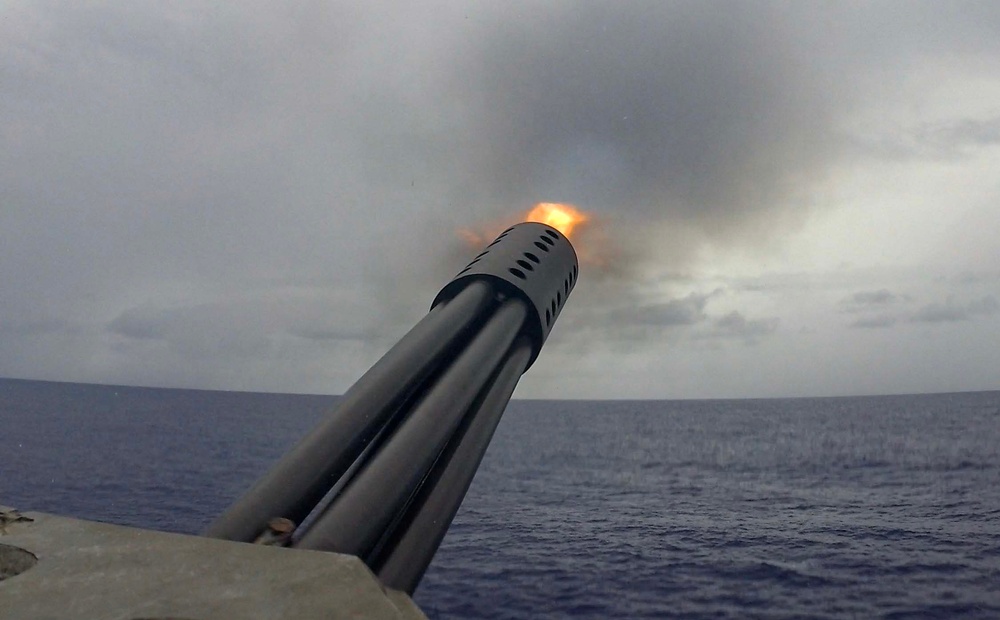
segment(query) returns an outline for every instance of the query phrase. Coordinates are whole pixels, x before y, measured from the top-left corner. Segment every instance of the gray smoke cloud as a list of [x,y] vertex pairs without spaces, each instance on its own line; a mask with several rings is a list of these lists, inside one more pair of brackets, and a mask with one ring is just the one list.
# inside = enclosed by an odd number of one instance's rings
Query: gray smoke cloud
[[802,61],[793,26],[777,7],[705,3],[556,5],[536,8],[532,19],[506,19],[457,67],[458,98],[484,102],[477,114],[474,143],[489,146],[471,154],[482,174],[480,191],[504,204],[526,204],[541,196],[578,203],[615,216],[626,225],[645,220],[695,227],[709,235],[733,232],[758,215],[785,207],[830,155],[828,135],[833,102],[825,97],[825,79]]
[[[482,197],[480,204],[519,205],[543,199],[574,202],[605,215],[619,245],[635,250],[625,259],[649,259],[683,268],[702,243],[762,247],[803,220],[814,207],[809,194],[857,139],[843,134],[841,124],[860,103],[901,81],[913,59],[942,51],[996,49],[1000,12],[988,3],[961,4],[939,9],[928,3],[854,6],[713,2],[632,3],[556,3],[503,11],[455,66],[449,96],[475,104],[469,114],[469,144],[486,145],[467,154],[476,172],[462,193]],[[995,141],[996,121],[964,119],[944,126],[917,129],[916,141],[938,150]]]

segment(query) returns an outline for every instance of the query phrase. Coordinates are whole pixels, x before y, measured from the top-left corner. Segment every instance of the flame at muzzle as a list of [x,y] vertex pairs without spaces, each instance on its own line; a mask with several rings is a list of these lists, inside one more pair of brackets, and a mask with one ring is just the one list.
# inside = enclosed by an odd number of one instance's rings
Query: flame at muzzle
[[575,240],[592,219],[590,215],[572,204],[543,202],[537,204],[515,220],[514,218],[504,218],[471,227],[464,227],[457,230],[458,235],[469,249],[476,249],[489,242],[515,222],[532,222],[544,224],[553,228],[567,238]]
[[562,203],[539,203],[533,207],[524,218],[526,222],[539,222],[553,227],[568,238],[572,238],[574,230],[590,220],[588,215],[573,205]]

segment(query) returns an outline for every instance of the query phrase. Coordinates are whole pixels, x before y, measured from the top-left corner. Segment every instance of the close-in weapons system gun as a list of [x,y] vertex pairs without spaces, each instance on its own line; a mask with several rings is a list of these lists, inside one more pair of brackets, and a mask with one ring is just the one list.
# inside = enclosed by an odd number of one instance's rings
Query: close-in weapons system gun
[[576,252],[564,235],[545,223],[525,222],[508,228],[472,260],[435,298],[430,311],[342,396],[334,411],[208,527],[201,537],[150,531],[0,507],[0,617],[12,620],[46,618],[200,619],[423,618],[410,597],[431,561],[465,495],[519,378],[533,363],[576,284],[579,270]]
[[554,228],[530,221],[506,229],[437,294],[430,312],[345,394],[334,412],[290,451],[270,471],[207,529],[206,536],[246,542],[277,539],[288,546],[345,553],[361,557],[386,586],[412,593],[450,525],[521,374],[532,364],[577,282],[578,261],[571,243]]

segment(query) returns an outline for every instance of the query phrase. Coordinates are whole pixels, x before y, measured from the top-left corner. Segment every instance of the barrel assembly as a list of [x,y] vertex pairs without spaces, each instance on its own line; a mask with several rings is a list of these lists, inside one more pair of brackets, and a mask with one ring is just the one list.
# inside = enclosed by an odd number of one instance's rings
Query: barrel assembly
[[205,531],[209,537],[350,554],[361,558],[388,588],[413,593],[459,507],[520,376],[532,365],[576,284],[579,270],[576,253],[569,241],[551,226],[529,221],[508,228],[472,260],[435,298],[430,312],[346,392],[331,415],[301,441]]

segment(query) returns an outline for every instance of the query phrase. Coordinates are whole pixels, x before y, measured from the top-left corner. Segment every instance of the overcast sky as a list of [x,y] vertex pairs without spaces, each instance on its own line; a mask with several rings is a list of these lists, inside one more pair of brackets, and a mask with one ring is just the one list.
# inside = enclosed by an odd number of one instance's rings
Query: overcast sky
[[580,282],[544,350],[515,395],[524,398],[675,398],[831,395],[1000,389],[1000,2],[544,2],[518,3],[254,2],[56,2],[0,0],[0,377],[261,391],[341,393],[425,313],[436,293],[478,250],[463,244],[459,229],[488,231],[515,221],[536,202],[572,202],[594,216],[575,242],[583,259]]

